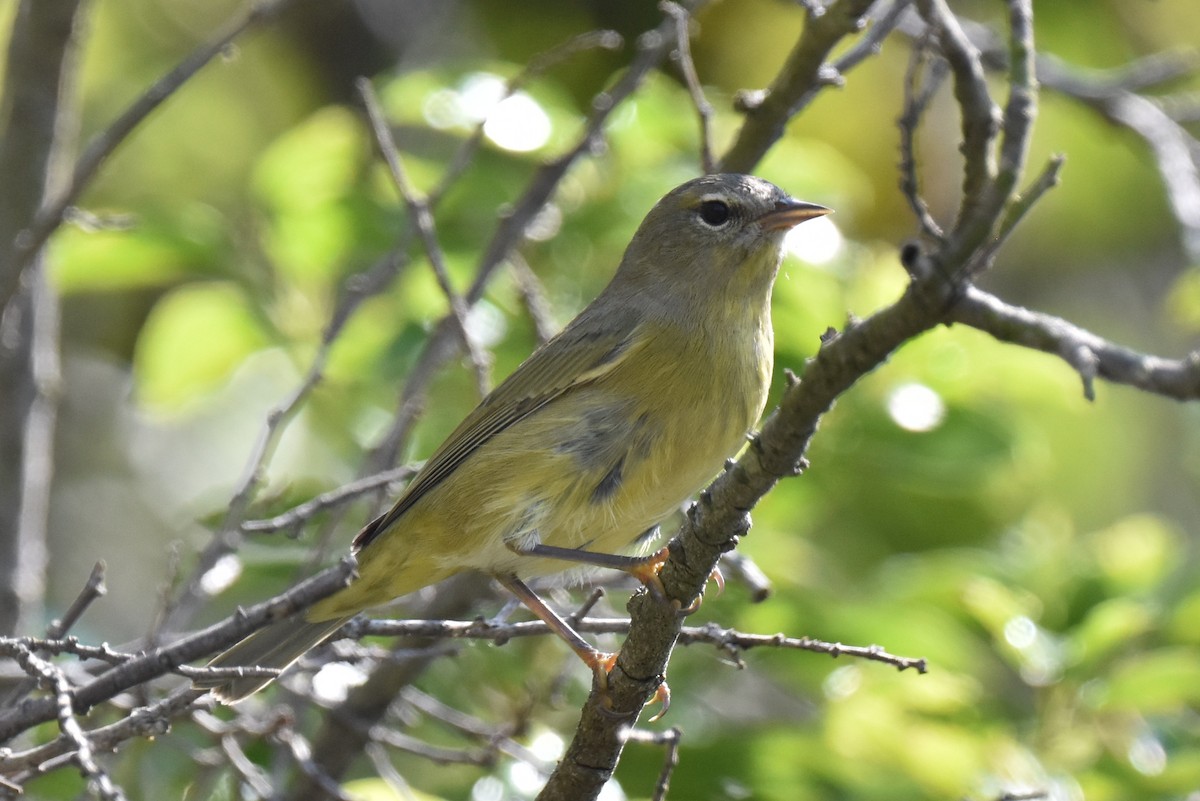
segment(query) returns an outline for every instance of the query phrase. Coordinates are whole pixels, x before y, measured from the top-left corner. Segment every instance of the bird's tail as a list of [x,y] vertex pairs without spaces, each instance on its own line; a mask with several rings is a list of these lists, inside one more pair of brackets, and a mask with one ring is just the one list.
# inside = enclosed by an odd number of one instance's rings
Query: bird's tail
[[[252,634],[210,661],[206,667],[219,668],[270,668],[282,670],[290,665],[306,652],[330,636],[353,616],[349,616],[309,623],[301,615],[278,621]],[[235,678],[201,678],[193,681],[193,688],[200,690],[211,690],[220,701],[229,704],[240,701],[269,684],[274,677],[246,676]]]

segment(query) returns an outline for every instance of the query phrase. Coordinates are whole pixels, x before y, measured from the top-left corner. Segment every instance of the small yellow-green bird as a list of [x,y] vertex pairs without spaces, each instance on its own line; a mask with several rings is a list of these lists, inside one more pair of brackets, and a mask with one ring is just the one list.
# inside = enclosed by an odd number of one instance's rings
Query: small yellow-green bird
[[[564,330],[537,350],[481,403],[431,456],[390,510],[366,526],[353,541],[359,572],[353,583],[297,616],[270,624],[212,660],[210,668],[285,668],[359,612],[469,569],[492,575],[559,633],[604,682],[612,658],[592,648],[527,587],[523,580],[564,570],[572,562],[624,569],[652,583],[664,557],[618,556],[715,476],[761,417],[774,361],[769,298],[782,256],[782,237],[796,224],[830,212],[823,206],[795,200],[768,181],[742,174],[716,174],[694,179],[669,192],[651,210],[635,234],[611,283]],[[271,681],[260,676],[198,679],[196,688],[211,689],[225,703],[241,700]]]

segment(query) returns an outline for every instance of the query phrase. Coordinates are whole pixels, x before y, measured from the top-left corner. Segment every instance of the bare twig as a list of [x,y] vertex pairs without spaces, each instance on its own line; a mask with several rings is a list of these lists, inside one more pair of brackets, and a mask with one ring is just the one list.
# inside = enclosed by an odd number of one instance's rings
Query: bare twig
[[285,726],[275,733],[276,738],[284,744],[293,760],[304,776],[327,797],[341,801],[354,801],[343,791],[339,782],[325,770],[319,762],[313,759],[313,750],[311,744],[291,726]]
[[[154,84],[103,131],[93,138],[78,161],[69,184],[44,203],[31,224],[12,244],[11,258],[20,272],[61,223],[66,210],[76,201],[108,158],[151,113],[207,64],[227,49],[234,40],[251,28],[276,14],[293,0],[271,0],[252,4],[246,14],[207,44],[198,49]],[[11,292],[3,291],[0,297],[8,297]]]
[[1029,147],[1030,133],[1036,112],[1036,87],[1032,0],[1009,0],[1009,62],[1008,81],[1009,95],[1003,113],[1003,138],[1000,146],[998,166],[994,184],[990,191],[992,201],[998,209],[1009,200],[1024,169]]
[[[290,615],[333,593],[347,584],[354,572],[354,561],[349,557],[339,564],[275,597],[236,614],[178,641],[127,661],[102,673],[89,683],[70,691],[72,707],[76,712],[84,712],[126,690],[168,673],[186,662],[202,657],[229,645],[270,622]],[[56,707],[54,699],[30,699],[19,707],[0,710],[0,743],[29,727],[53,718]]]
[[713,108],[706,97],[697,75],[690,48],[690,16],[686,9],[671,0],[664,0],[659,5],[660,9],[675,21],[677,50],[672,54],[679,65],[698,117],[700,133],[699,147],[701,162],[701,168],[704,173],[713,173],[714,159],[712,144],[712,126]]
[[[813,100],[823,88],[842,82],[843,73],[862,60],[847,60],[839,69],[826,62],[829,52],[847,36],[861,29],[864,16],[872,4],[871,0],[838,0],[818,9],[808,5],[805,25],[797,43],[769,89],[752,97],[743,94],[739,105],[746,114],[746,119],[732,145],[718,163],[717,172],[750,172],[768,150],[783,134],[787,123]],[[871,52],[874,42],[861,55]]]
[[755,603],[763,602],[772,595],[773,589],[771,580],[753,560],[743,552],[737,551],[731,551],[723,556],[721,562],[721,569],[730,573],[750,591],[750,600]]
[[72,688],[63,673],[53,665],[28,650],[19,650],[16,654],[16,662],[54,694],[49,701],[53,704],[62,736],[70,746],[70,755],[97,794],[106,801],[123,801],[125,795],[113,782],[110,776],[96,762],[92,743],[76,719],[73,707]]
[[652,801],[664,801],[669,790],[671,776],[678,765],[679,757],[679,750],[682,739],[682,730],[677,727],[672,727],[666,730],[657,732],[638,729],[629,729],[627,735],[627,741],[660,746],[664,746],[664,764],[660,772],[652,797]]
[[[117,722],[86,732],[94,752],[114,751],[121,743],[137,737],[154,737],[165,733],[170,729],[171,721],[191,710],[196,702],[196,694],[188,689],[181,689],[153,705],[136,709]],[[57,740],[25,751],[5,754],[0,751],[0,772],[9,774],[19,782],[25,782],[36,776],[56,770],[72,759],[72,743],[61,735]]]
[[508,259],[509,265],[527,312],[534,325],[535,336],[539,344],[546,343],[557,331],[558,327],[553,318],[543,285],[528,263],[520,253],[514,251]]
[[1112,343],[1061,318],[1011,305],[975,287],[968,287],[949,313],[949,319],[984,331],[998,339],[1059,356],[1081,373],[1087,395],[1091,395],[1090,383],[1095,376],[1115,383],[1126,384],[1156,394],[1180,400],[1200,399],[1200,350],[1183,359],[1173,360],[1140,353]]
[[[925,659],[893,655],[876,646],[851,646],[803,637],[795,638],[780,634],[769,635],[751,634],[710,624],[698,627],[680,627],[678,642],[683,645],[708,644],[727,651],[769,647],[790,650],[804,650],[836,657],[845,655],[889,664],[901,670],[913,669],[920,673],[926,672]],[[466,621],[440,620],[374,620],[358,619],[346,625],[344,632],[351,637],[399,635],[455,639],[482,639],[502,643],[514,638],[544,635],[551,632],[541,620],[502,623],[481,619]],[[584,618],[572,620],[572,626],[582,633],[611,634],[628,634],[632,623],[628,618]]]
[[322,511],[339,506],[356,499],[372,491],[410,478],[420,466],[406,465],[356,480],[312,498],[272,518],[245,521],[241,526],[242,531],[248,533],[268,533],[284,530],[290,535]]
[[[1200,63],[1200,50],[1148,56],[1112,70],[1086,70],[1072,66],[1049,54],[1034,54],[1037,81],[1046,88],[1079,101],[1095,110],[1111,123],[1128,129],[1144,141],[1151,152],[1165,189],[1170,207],[1180,227],[1182,245],[1191,260],[1200,260],[1200,143],[1181,125],[1187,120],[1172,114],[1170,97],[1144,97],[1139,92],[1194,73]],[[1011,71],[1013,53],[989,27],[963,20],[962,28],[981,51],[984,63],[988,68]],[[919,37],[922,32],[902,21],[898,27],[910,36]],[[1020,59],[1028,59],[1031,48],[1027,43],[1017,52]],[[1030,70],[1025,65],[1020,71],[1028,81]]]
[[918,40],[913,48],[905,78],[905,98],[904,109],[898,121],[900,136],[900,188],[925,235],[939,241],[943,236],[943,231],[932,215],[920,192],[917,164],[915,140],[920,121],[930,101],[940,87],[948,73],[946,62],[940,59],[929,60],[928,36]]
[[61,619],[54,620],[47,628],[47,637],[51,639],[61,638],[69,631],[93,602],[106,594],[107,590],[105,583],[106,566],[104,560],[96,562],[83,588]]
[[1058,184],[1059,174],[1065,161],[1063,156],[1057,155],[1050,158],[1037,177],[1024,192],[1018,195],[1011,195],[1011,199],[990,240],[980,247],[971,261],[965,269],[964,274],[971,275],[990,266],[995,255],[1015,229],[1019,223],[1043,195]]
[[264,798],[270,797],[274,791],[270,780],[263,770],[256,765],[248,758],[235,737],[230,733],[225,733],[219,739],[219,745],[229,764],[233,766],[242,779],[254,792],[258,796]]
[[957,227],[978,228],[987,218],[986,206],[983,202],[996,172],[992,144],[1000,126],[1000,112],[989,95],[980,54],[964,33],[956,17],[943,0],[914,0],[926,23],[933,31],[954,77],[954,93],[961,110],[962,137],[961,151],[964,157],[963,184],[964,204]]
[[411,223],[416,229],[438,284],[450,307],[449,319],[470,359],[476,375],[477,389],[481,398],[488,392],[490,385],[490,360],[472,339],[468,329],[468,306],[451,283],[443,252],[437,238],[434,219],[427,200],[419,197],[408,176],[387,122],[370,81],[360,77],[355,83],[367,112],[376,143],[389,169],[393,182],[408,210]]
[[903,16],[911,5],[912,0],[880,0],[868,12],[864,18],[871,21],[866,33],[852,46],[845,51],[832,65],[838,76],[844,77],[845,73],[870,57],[876,55],[881,51],[883,42],[899,24]]
[[879,646],[849,646],[839,643],[830,643],[806,637],[794,638],[782,634],[770,635],[749,634],[709,624],[702,627],[685,627],[681,630],[678,641],[682,646],[698,642],[715,645],[730,652],[741,651],[764,647],[811,651],[833,657],[848,656],[892,665],[901,671],[911,669],[920,674],[927,673],[926,659],[905,657],[890,654]]
[[436,698],[413,687],[407,687],[401,694],[401,699],[415,710],[434,719],[471,738],[485,743],[485,752],[494,760],[494,754],[503,754],[530,765],[543,775],[548,775],[553,766],[512,738],[515,733],[524,729],[524,722],[508,723],[500,725],[489,723],[445,704]]

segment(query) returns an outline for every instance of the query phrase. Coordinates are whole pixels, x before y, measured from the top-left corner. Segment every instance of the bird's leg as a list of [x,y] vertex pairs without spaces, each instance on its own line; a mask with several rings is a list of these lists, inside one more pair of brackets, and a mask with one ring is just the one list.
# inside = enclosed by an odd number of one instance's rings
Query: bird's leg
[[[608,694],[608,676],[616,661],[616,654],[601,651],[593,647],[574,630],[571,625],[546,604],[531,588],[514,575],[497,575],[497,580],[504,586],[566,643],[574,652],[592,671],[596,685],[601,693],[603,708],[608,712],[613,713],[611,698]],[[650,719],[655,722],[665,714],[670,704],[670,690],[664,680],[656,690],[655,699],[662,703],[662,710]]]
[[[654,553],[644,556],[617,555],[549,545],[539,543],[521,548],[513,548],[521,555],[536,556],[620,570],[633,576],[658,600],[672,605],[683,614],[691,614],[699,608],[703,595],[699,596],[685,608],[679,600],[669,599],[659,574],[669,555],[669,546],[665,546]],[[724,590],[724,580],[719,569],[714,569],[709,579],[717,582],[719,592]]]
[[632,556],[589,551],[580,549],[555,546],[538,543],[515,550],[521,555],[547,558],[619,570],[634,576],[653,595],[664,602],[668,600],[659,573],[669,554],[669,550],[666,546],[652,554],[644,556]]
[[603,690],[607,690],[607,676],[615,661],[615,655],[601,651],[593,647],[576,632],[567,621],[562,618],[541,599],[531,588],[514,575],[498,575],[497,580],[501,583],[556,634],[563,639],[582,661],[592,670],[598,685]]

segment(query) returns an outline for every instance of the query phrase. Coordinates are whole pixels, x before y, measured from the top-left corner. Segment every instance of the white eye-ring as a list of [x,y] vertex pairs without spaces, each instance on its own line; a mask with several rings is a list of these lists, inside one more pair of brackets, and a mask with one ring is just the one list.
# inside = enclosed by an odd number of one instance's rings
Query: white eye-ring
[[712,228],[718,228],[724,226],[732,217],[731,209],[725,200],[715,197],[703,199],[698,209],[699,216],[703,223]]

